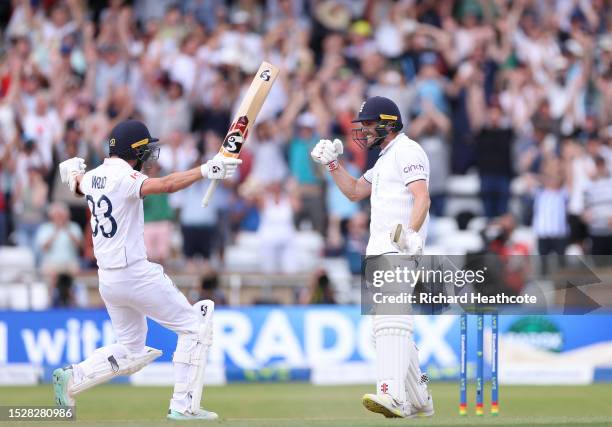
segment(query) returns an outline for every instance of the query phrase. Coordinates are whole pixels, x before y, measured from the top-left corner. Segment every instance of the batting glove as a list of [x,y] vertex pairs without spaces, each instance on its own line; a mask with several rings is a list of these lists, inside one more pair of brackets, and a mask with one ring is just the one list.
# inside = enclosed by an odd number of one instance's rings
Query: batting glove
[[232,177],[235,173],[238,167],[242,162],[242,160],[234,158],[226,157],[218,153],[214,158],[210,160],[201,166],[201,170],[202,176],[211,179],[227,179]]
[[403,254],[413,257],[416,259],[420,258],[423,253],[423,240],[419,233],[411,229],[404,230],[401,224],[397,224],[391,231],[390,236],[392,244]]
[[77,176],[85,174],[86,166],[84,159],[76,157],[72,158],[64,161],[59,164],[60,176],[62,183],[67,183],[71,192],[76,195],[81,196],[77,191],[77,184],[78,186]]
[[311,153],[311,156],[315,162],[322,164],[327,166],[328,170],[332,171],[338,168],[338,164],[337,157],[343,153],[343,143],[338,139],[334,139],[334,141],[328,140],[320,140],[313,149]]

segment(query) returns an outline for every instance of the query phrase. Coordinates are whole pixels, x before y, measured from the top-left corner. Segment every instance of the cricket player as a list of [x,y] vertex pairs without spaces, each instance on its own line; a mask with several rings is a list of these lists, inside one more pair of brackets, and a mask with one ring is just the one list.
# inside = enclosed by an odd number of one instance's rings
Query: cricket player
[[212,344],[212,319],[214,304],[210,300],[201,301],[192,306],[164,272],[162,266],[148,261],[143,236],[143,199],[146,195],[176,192],[189,186],[202,178],[215,179],[231,178],[241,161],[217,156],[199,167],[158,178],[149,178],[140,171],[145,162],[158,156],[157,139],[152,138],[146,126],[139,121],[130,120],[119,123],[111,132],[109,142],[109,155],[100,166],[86,173],[83,159],[73,158],[59,164],[61,178],[75,195],[85,197],[90,210],[94,249],[99,269],[99,289],[113,326],[117,342],[97,349],[83,362],[53,371],[53,379],[55,396],[57,405],[74,405],[74,395],[120,375],[129,375],[141,369],[161,355],[161,351],[145,345],[148,317],[179,335],[173,357],[175,384],[167,418],[173,420],[209,420],[218,418],[217,414],[200,408],[204,374],[209,349]]
[[[354,123],[360,123],[361,127],[353,130],[353,138],[360,146],[370,149],[380,146],[380,154],[374,166],[356,180],[338,163],[337,157],[344,151],[341,140],[320,140],[311,153],[313,161],[326,165],[338,187],[352,201],[359,201],[369,196],[371,204],[370,236],[365,256],[392,254],[403,254],[416,257],[421,256],[426,235],[430,200],[428,190],[428,184],[430,171],[428,158],[420,145],[400,132],[403,126],[399,109],[390,99],[382,97],[371,97],[364,102]],[[376,315],[373,319],[373,334],[376,350],[377,393],[363,395],[362,403],[369,410],[390,417],[408,418],[434,415],[433,401],[427,387],[427,378],[420,371],[417,348],[413,339],[413,317],[406,315]],[[397,235],[396,225],[401,223],[403,231]]]

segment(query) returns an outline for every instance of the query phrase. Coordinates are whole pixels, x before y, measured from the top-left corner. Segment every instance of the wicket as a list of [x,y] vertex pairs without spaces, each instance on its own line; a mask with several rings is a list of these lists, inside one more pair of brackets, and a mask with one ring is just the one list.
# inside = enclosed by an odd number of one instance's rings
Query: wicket
[[[484,314],[477,314],[477,343],[476,352],[477,356],[476,367],[476,416],[484,416]],[[468,345],[467,330],[468,314],[462,314],[460,318],[460,396],[459,414],[464,416],[467,415],[467,386],[468,382],[467,373]],[[498,314],[491,314],[491,329],[492,333],[491,340],[491,414],[496,416],[499,412],[498,387],[498,346],[499,342],[498,323]]]

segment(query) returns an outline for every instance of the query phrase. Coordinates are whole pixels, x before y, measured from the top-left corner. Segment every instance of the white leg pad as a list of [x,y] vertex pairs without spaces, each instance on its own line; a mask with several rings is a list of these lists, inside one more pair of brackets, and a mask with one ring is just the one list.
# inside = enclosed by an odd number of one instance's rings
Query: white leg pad
[[200,411],[205,369],[207,364],[209,350],[212,345],[213,325],[214,302],[210,300],[202,300],[192,306],[197,313],[200,320],[200,324],[198,334],[179,334],[176,351],[173,356],[173,362],[188,365],[189,369],[187,378],[187,382],[176,382],[174,390],[175,394],[186,393],[191,395],[190,409],[192,413],[196,413]]
[[376,315],[373,321],[373,334],[375,338],[376,350],[377,394],[388,394],[401,404],[407,401],[405,382],[407,377],[410,363],[410,357],[409,353],[413,347],[412,334],[413,324],[411,316],[393,315]]
[[413,349],[410,353],[410,361],[408,373],[405,384],[406,386],[406,395],[408,400],[417,411],[429,403],[428,398],[429,394],[427,388],[427,377],[422,374],[419,363],[418,356],[418,349],[413,340],[411,344]]
[[75,395],[87,389],[108,381],[114,377],[122,375],[130,375],[138,371],[161,355],[163,351],[149,347],[145,347],[141,353],[137,354],[131,353],[126,347],[119,343],[115,343],[98,349],[87,359],[77,365],[82,375],[82,380],[78,383],[74,384],[69,391],[71,395]]

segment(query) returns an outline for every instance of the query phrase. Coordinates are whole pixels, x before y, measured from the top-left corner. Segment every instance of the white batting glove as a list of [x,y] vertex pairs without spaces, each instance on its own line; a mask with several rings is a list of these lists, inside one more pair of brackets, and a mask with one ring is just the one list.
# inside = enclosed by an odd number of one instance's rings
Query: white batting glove
[[338,164],[337,157],[343,153],[343,143],[338,139],[334,139],[334,141],[322,139],[316,145],[311,152],[311,156],[315,162],[326,165],[330,171],[332,171],[338,168]]
[[391,229],[390,237],[392,244],[403,254],[419,259],[423,253],[423,240],[419,233],[411,229],[404,230],[400,223],[398,224]]
[[71,192],[76,195],[81,196],[77,192],[77,184],[78,186],[77,176],[84,174],[86,169],[86,165],[83,158],[74,157],[64,161],[59,164],[60,176],[62,183],[67,183]]
[[210,160],[201,166],[201,172],[203,177],[210,179],[227,179],[232,177],[235,173],[238,167],[242,162],[242,160],[234,158],[226,157],[218,153],[214,158]]

